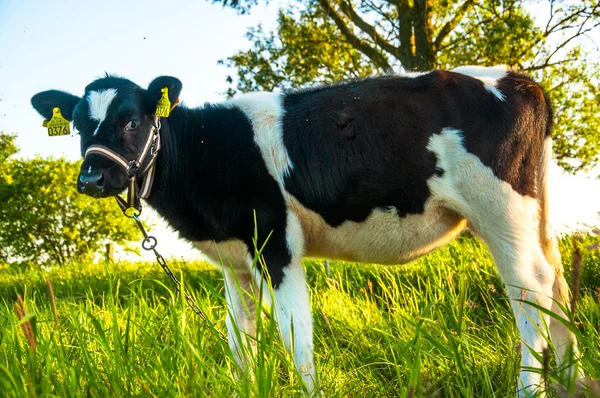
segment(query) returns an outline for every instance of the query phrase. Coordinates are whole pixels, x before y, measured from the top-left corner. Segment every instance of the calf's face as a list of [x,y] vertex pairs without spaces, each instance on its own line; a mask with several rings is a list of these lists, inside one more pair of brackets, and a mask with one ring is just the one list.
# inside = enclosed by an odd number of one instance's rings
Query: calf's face
[[78,192],[94,197],[105,197],[117,195],[128,187],[128,174],[113,160],[99,154],[92,153],[85,156],[86,150],[92,145],[99,145],[110,149],[129,161],[136,160],[140,155],[156,122],[156,106],[162,95],[161,89],[167,87],[171,103],[175,104],[182,88],[181,82],[174,77],[164,76],[155,78],[146,90],[126,79],[108,75],[87,85],[83,98],[62,91],[52,90],[41,92],[33,96],[31,100],[33,107],[47,120],[51,119],[54,108],[58,107],[65,119],[72,121],[75,129],[79,132],[81,140],[81,153],[84,158],[77,181]]

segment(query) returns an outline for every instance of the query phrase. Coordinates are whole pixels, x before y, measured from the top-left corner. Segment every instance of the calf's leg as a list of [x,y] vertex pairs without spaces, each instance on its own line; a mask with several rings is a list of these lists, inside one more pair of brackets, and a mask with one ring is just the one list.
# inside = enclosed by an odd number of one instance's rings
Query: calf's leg
[[227,310],[226,325],[228,333],[228,342],[241,374],[247,374],[248,370],[248,361],[252,356],[252,349],[256,344],[256,317],[255,308],[257,296],[253,278],[249,271],[242,271],[225,268],[223,271],[225,278],[225,295],[227,303]]
[[259,236],[270,236],[262,252],[265,267],[262,271],[262,276],[267,272],[273,288],[272,306],[284,346],[294,357],[295,366],[300,374],[310,395],[315,394],[316,374],[313,353],[313,325],[310,304],[309,292],[301,260],[304,252],[304,241],[301,226],[296,216],[289,211],[286,216],[285,231],[259,225]]
[[522,364],[518,388],[519,395],[525,395],[542,390],[541,365],[537,359],[547,347],[549,317],[530,304],[535,304],[549,311],[552,306],[552,289],[555,278],[554,270],[544,255],[539,238],[539,204],[537,199],[519,194],[510,184],[496,177],[491,169],[482,163],[478,157],[466,151],[461,131],[448,128],[431,137],[428,148],[436,154],[438,166],[445,172],[441,175],[432,177],[428,182],[433,197],[468,220],[469,226],[489,247],[500,275],[505,284],[515,318],[521,337]]
[[274,307],[279,329],[284,345],[289,352],[293,352],[296,367],[301,375],[309,392],[314,392],[316,377],[313,354],[313,327],[308,288],[306,282],[303,268],[301,262],[295,262],[285,267],[283,281],[274,290]]

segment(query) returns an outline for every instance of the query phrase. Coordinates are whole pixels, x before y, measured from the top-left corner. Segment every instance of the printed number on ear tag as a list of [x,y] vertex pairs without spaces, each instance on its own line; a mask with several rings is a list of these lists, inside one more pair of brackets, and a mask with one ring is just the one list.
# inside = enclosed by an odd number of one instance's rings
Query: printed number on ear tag
[[162,95],[157,104],[156,112],[156,116],[163,117],[168,117],[170,113],[171,107],[171,103],[168,96],[168,87],[165,87],[161,89]]
[[70,122],[63,117],[59,108],[55,106],[52,117],[49,121],[43,121],[43,126],[47,127],[49,136],[55,136],[70,135]]

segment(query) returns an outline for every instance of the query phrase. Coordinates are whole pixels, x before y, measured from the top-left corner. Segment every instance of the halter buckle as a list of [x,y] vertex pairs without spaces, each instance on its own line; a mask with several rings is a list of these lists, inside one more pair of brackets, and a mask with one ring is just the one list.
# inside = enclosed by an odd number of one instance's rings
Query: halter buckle
[[130,179],[136,176],[138,169],[139,171],[140,164],[138,160],[132,160],[129,162],[129,166],[127,172],[128,176]]

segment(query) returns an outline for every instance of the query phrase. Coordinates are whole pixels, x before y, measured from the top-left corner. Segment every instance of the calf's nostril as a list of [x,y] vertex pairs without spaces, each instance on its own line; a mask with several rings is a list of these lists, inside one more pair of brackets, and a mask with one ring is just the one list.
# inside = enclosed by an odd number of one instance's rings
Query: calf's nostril
[[104,183],[104,174],[101,174],[97,181],[96,180],[96,184],[98,187],[102,187]]

